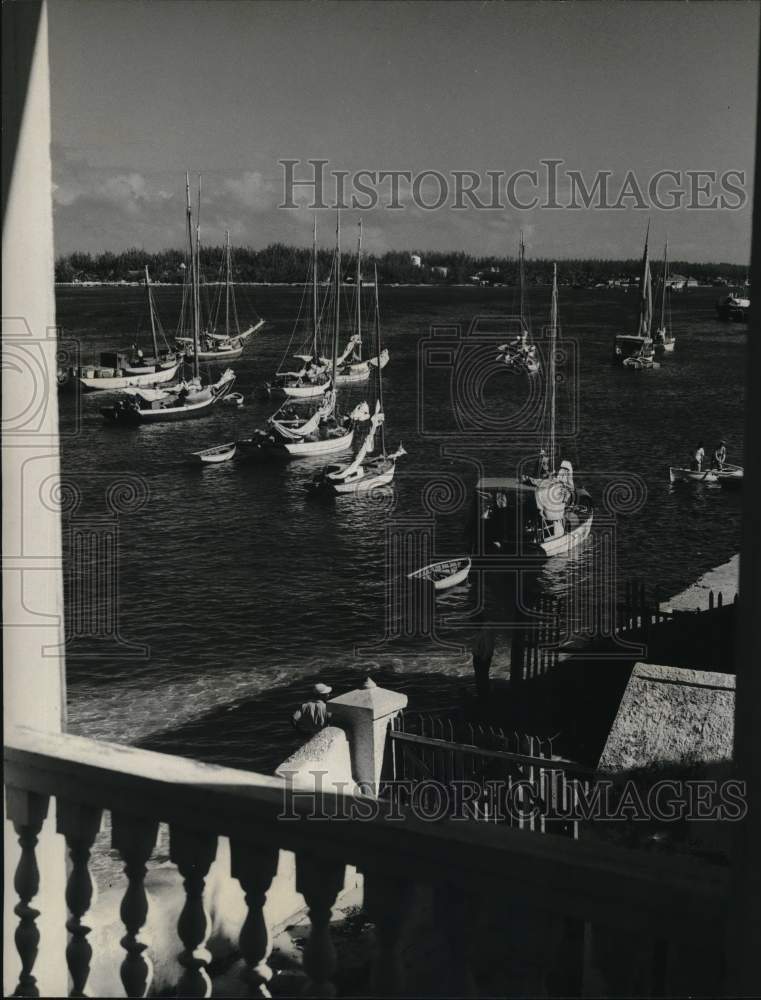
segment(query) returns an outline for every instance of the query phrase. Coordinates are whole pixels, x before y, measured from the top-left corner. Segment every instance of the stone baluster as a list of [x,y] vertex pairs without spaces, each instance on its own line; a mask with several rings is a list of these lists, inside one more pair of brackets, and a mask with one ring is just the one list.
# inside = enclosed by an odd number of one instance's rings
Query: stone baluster
[[307,995],[319,997],[334,997],[336,992],[333,980],[336,969],[336,956],[330,929],[332,909],[345,880],[345,864],[307,854],[297,854],[296,865],[296,889],[303,895],[308,907],[311,931],[304,953],[304,969],[310,981]]
[[375,926],[376,948],[372,972],[371,991],[373,996],[399,996],[403,994],[404,978],[400,953],[400,948],[412,906],[412,900],[415,890],[411,882],[398,879],[389,872],[371,872],[364,872],[364,909]]
[[92,928],[82,921],[94,902],[95,888],[90,876],[88,863],[92,846],[101,826],[102,810],[59,799],[57,806],[57,832],[65,837],[71,863],[66,889],[66,901],[70,916],[66,924],[70,937],[66,950],[66,957],[71,980],[71,997],[86,997],[85,988],[89,974],[92,949],[87,938]]
[[217,838],[215,834],[197,833],[173,825],[170,829],[170,859],[177,867],[182,877],[185,890],[185,902],[178,921],[178,933],[184,947],[178,958],[180,964],[184,970],[178,984],[178,995],[192,997],[211,997],[211,982],[207,969],[212,955],[205,946],[210,928],[210,922],[203,898],[206,877],[217,852]]
[[159,821],[145,819],[114,812],[112,816],[112,846],[119,852],[125,863],[124,871],[129,881],[121,904],[120,913],[126,932],[120,943],[126,952],[126,956],[120,967],[120,974],[127,997],[144,997],[150,988],[153,975],[152,961],[143,954],[149,944],[138,936],[147,918],[148,900],[144,886],[147,862],[155,845]]
[[14,995],[21,997],[39,997],[39,992],[36,978],[32,973],[38,952],[40,936],[36,921],[41,912],[30,905],[39,890],[40,880],[35,848],[44,821],[47,815],[49,798],[8,786],[6,790],[7,815],[13,824],[21,850],[14,878],[14,888],[19,899],[13,911],[20,918],[15,933],[15,945],[22,964],[19,979]]
[[231,875],[238,880],[244,892],[247,906],[247,915],[241,929],[239,944],[245,965],[242,976],[247,985],[251,996],[267,998],[271,996],[268,985],[274,975],[268,964],[272,941],[263,911],[267,894],[278,867],[279,852],[277,848],[258,848],[244,842],[232,841],[231,846]]

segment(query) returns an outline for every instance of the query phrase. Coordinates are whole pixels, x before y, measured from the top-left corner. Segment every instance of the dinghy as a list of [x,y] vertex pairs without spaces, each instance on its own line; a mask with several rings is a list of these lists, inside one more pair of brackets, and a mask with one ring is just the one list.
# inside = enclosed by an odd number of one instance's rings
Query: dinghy
[[409,579],[432,583],[436,592],[448,589],[464,582],[468,577],[472,563],[469,557],[460,558],[435,562],[408,574]]
[[239,392],[233,392],[225,396],[224,403],[231,406],[242,407],[244,404],[244,395]]
[[691,481],[698,482],[714,483],[718,481],[718,470],[706,469],[702,470],[698,470],[680,467],[669,467],[669,477],[670,483],[685,482]]
[[217,464],[228,461],[233,458],[236,452],[236,442],[233,441],[192,453],[191,458],[198,463],[207,464]]

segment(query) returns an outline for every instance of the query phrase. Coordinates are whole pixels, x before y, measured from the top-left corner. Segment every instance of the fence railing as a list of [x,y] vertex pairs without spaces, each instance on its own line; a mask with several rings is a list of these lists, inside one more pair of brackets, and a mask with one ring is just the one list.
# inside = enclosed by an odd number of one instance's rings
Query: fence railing
[[406,805],[414,795],[420,796],[422,808],[440,809],[442,789],[446,795],[446,805],[455,814],[478,821],[504,824],[533,832],[550,833],[579,838],[579,820],[578,795],[589,797],[597,776],[596,772],[553,752],[553,737],[542,737],[516,731],[507,732],[496,726],[467,721],[456,711],[440,711],[436,713],[401,712],[392,723],[387,761],[385,793]]

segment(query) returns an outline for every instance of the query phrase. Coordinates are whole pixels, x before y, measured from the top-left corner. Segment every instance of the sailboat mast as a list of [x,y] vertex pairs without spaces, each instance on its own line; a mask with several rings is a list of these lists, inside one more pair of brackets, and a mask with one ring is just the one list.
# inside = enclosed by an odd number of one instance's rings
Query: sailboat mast
[[523,325],[525,321],[525,246],[524,242],[523,231],[520,232],[519,257],[519,315]]
[[[381,346],[380,325],[377,269],[377,265],[374,265],[374,296],[375,306],[374,315],[376,348],[377,362],[376,366],[377,380],[377,396],[380,407],[381,414],[385,417],[382,388]],[[385,418],[380,425],[381,451],[384,459],[386,458],[385,425]]]
[[159,355],[156,328],[156,322],[148,268],[146,264],[145,269],[146,290],[151,326],[152,337],[154,352],[154,359],[158,362]]
[[195,339],[194,346],[195,359],[194,364],[194,376],[200,379],[200,362],[199,358],[200,346],[201,320],[200,285],[200,256],[201,252],[200,233],[200,216],[202,179],[199,173],[198,178],[198,199],[195,238],[196,248],[195,257],[195,286],[194,295],[195,311],[194,334]]
[[641,281],[640,317],[639,336],[650,340],[652,319],[652,301],[651,280],[649,256],[649,234],[650,222],[648,221],[643,259],[643,273]]
[[229,317],[231,278],[231,261],[230,238],[229,229],[226,232],[226,275],[225,322],[225,333],[228,338],[230,336]]
[[550,420],[549,449],[549,464],[550,472],[554,475],[556,471],[555,462],[555,452],[556,448],[555,435],[556,413],[556,348],[558,313],[557,264],[553,264],[553,279],[550,326],[549,365],[550,397]]
[[340,302],[341,280],[340,232],[340,210],[337,210],[336,239],[335,282],[335,310],[333,343],[332,364],[332,380],[334,395],[334,399],[337,394],[336,378],[337,372],[338,343],[340,324]]
[[666,240],[664,248],[663,285],[662,291],[661,316],[660,328],[665,331],[666,302],[668,269],[668,264],[667,251],[668,245]]
[[362,285],[361,278],[362,231],[362,221],[360,218],[359,223],[359,230],[356,275],[356,320],[358,341],[355,350],[355,354],[358,359],[361,359],[362,350],[361,327],[361,313],[362,309],[361,292]]
[[316,361],[319,357],[318,342],[318,269],[317,242],[317,233],[316,216],[313,216],[313,223],[312,283],[312,318],[313,340],[313,357]]
[[186,173],[186,197],[187,231],[190,255],[191,289],[191,295],[193,318],[192,322],[194,358],[194,375],[199,378],[199,362],[198,358],[199,348],[199,322],[196,273],[197,262],[193,239],[192,214],[190,198],[189,173]]

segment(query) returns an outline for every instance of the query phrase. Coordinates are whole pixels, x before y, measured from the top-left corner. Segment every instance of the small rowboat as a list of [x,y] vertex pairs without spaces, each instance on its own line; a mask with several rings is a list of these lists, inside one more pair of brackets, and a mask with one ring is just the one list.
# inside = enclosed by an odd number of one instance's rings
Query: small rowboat
[[229,460],[233,458],[236,451],[237,443],[233,441],[192,453],[191,457],[194,461],[205,464],[218,464]]
[[712,483],[716,483],[718,480],[717,470],[707,469],[701,471],[685,468],[669,467],[669,479],[672,484],[679,482],[690,481]]
[[234,392],[227,395],[223,401],[226,405],[230,405],[240,407],[244,406],[244,397],[242,393]]
[[436,591],[445,590],[464,582],[467,578],[471,568],[471,559],[467,557],[456,559],[446,560],[430,564],[407,575],[409,579],[431,582]]

